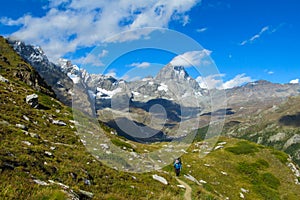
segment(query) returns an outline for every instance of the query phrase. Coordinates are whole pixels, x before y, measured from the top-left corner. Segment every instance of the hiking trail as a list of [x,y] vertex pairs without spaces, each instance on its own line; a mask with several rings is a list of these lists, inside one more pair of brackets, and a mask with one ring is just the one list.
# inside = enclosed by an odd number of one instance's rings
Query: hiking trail
[[184,186],[185,186],[186,190],[184,195],[184,199],[187,200],[191,200],[192,199],[191,196],[192,190],[190,186],[185,182],[176,177],[175,176],[176,179],[179,183],[180,184]]

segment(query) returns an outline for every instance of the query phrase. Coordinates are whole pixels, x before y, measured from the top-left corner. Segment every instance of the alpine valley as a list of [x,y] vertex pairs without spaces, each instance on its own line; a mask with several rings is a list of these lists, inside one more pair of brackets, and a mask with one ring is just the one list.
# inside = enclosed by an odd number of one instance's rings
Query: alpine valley
[[[261,80],[230,89],[222,90],[201,88],[198,82],[189,75],[184,67],[168,64],[162,68],[156,76],[130,82],[101,74],[91,74],[65,59],[60,59],[55,63],[50,62],[41,48],[10,39],[0,37],[0,96],[1,102],[0,125],[0,199],[169,199],[300,199],[300,193],[300,101],[300,84],[278,84]],[[97,141],[97,130],[87,124],[80,124],[81,129],[90,131],[89,137],[85,138],[80,137],[77,121],[73,112],[79,112],[83,122],[87,122],[91,118],[96,118],[110,141],[106,143],[96,144],[106,152],[107,156],[111,154],[112,144],[121,150],[130,153],[132,159],[137,159],[137,154],[154,151],[164,146],[170,146],[170,142],[174,140],[180,141],[191,134],[195,136],[188,149],[181,149],[182,154],[183,168],[180,177],[176,178],[171,162],[162,168],[144,173],[132,173],[121,170],[116,166],[111,168],[91,154],[85,146],[88,141]],[[207,135],[213,118],[222,122],[221,136]],[[216,146],[210,147],[206,145],[212,138],[217,138]],[[199,159],[199,152],[210,152],[205,156]],[[156,159],[154,163],[163,161]]]

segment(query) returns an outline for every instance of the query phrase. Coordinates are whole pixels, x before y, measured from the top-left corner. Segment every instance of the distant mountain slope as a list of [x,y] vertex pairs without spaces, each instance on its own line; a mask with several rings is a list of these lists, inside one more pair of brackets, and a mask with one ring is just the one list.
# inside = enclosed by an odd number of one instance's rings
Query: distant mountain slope
[[262,144],[269,146],[275,147],[276,149],[283,150],[292,156],[293,160],[300,166],[300,126],[299,122],[300,104],[300,96],[294,96],[288,98],[281,103],[277,103],[271,106],[261,108],[252,113],[245,114],[235,115],[228,117],[224,132],[227,135],[246,139]]

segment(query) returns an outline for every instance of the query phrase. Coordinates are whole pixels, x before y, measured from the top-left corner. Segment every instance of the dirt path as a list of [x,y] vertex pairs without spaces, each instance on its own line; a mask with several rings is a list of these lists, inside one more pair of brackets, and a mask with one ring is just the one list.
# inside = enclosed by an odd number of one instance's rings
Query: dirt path
[[176,177],[176,179],[179,183],[180,184],[185,186],[186,190],[184,195],[184,199],[187,200],[191,200],[191,196],[192,190],[190,186],[188,184],[181,180]]

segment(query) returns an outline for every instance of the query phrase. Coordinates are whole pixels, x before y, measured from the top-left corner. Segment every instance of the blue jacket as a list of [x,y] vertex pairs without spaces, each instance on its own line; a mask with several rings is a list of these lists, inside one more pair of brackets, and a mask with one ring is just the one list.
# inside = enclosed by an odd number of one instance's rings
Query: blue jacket
[[175,162],[174,164],[174,168],[177,169],[181,169],[182,166],[180,162]]

